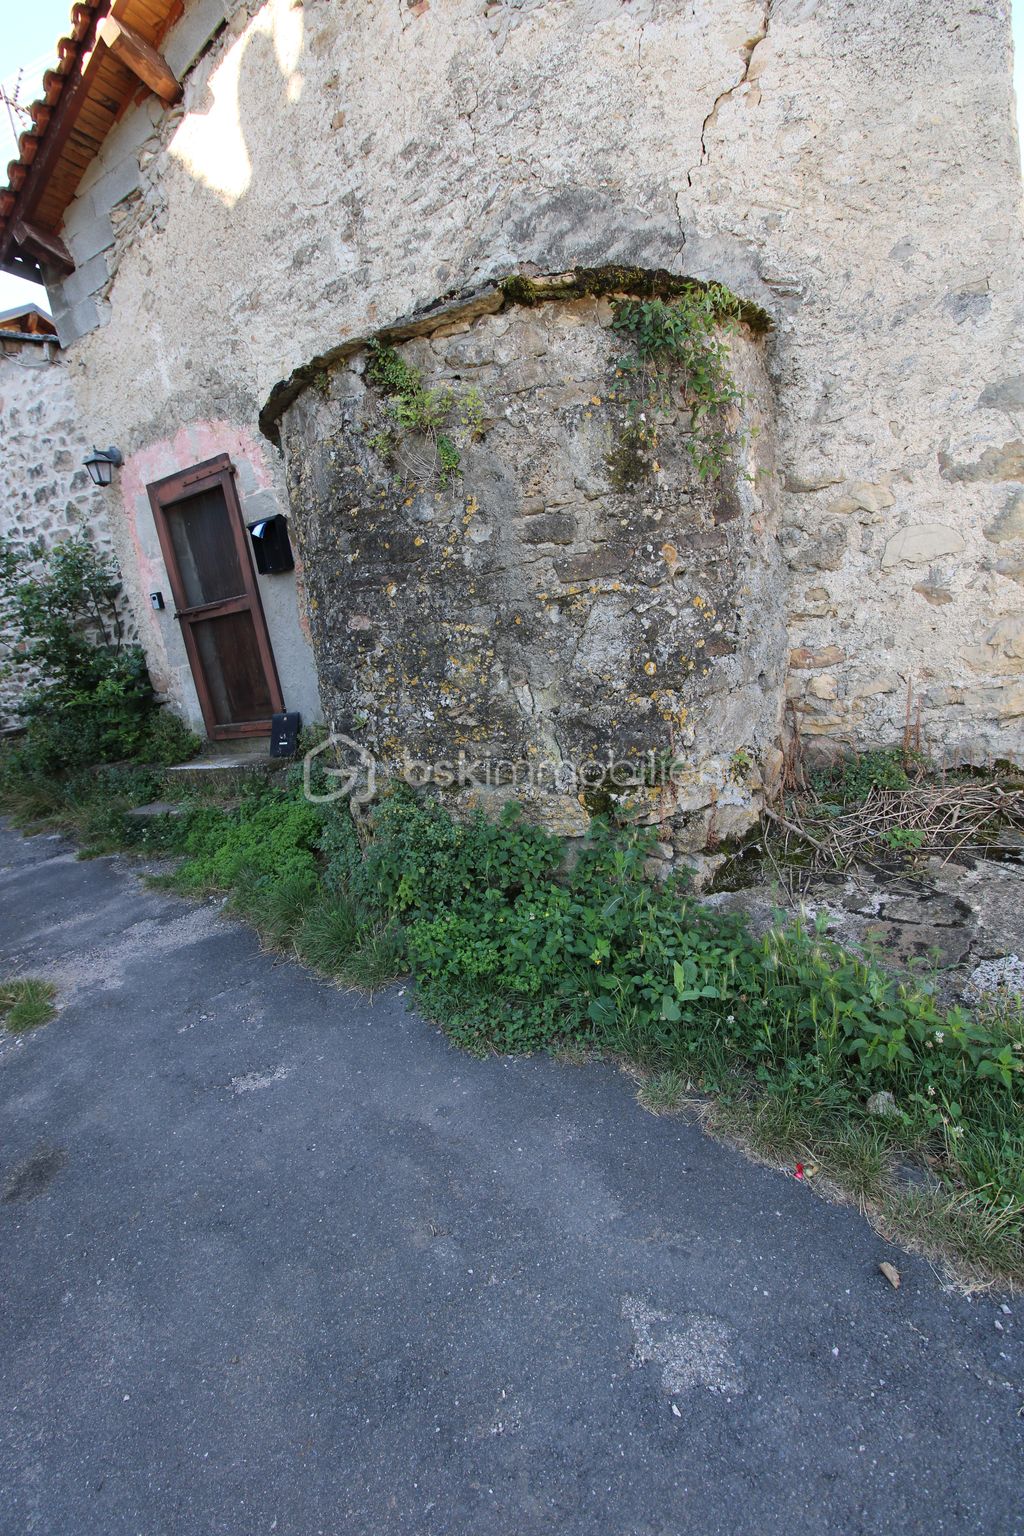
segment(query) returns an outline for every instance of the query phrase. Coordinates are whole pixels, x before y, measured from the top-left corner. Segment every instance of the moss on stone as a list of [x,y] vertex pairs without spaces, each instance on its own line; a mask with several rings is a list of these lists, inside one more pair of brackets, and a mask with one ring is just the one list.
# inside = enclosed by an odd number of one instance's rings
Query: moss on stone
[[718,289],[727,293],[729,301],[722,309],[723,317],[737,315],[755,333],[765,333],[773,327],[771,317],[760,305],[732,294],[721,285],[671,273],[665,270],[612,264],[591,268],[578,268],[555,279],[533,279],[523,274],[512,274],[501,280],[498,285],[507,303],[529,306],[556,300],[569,301],[585,297],[623,296],[670,299],[695,288],[705,291]]
[[633,423],[627,423],[622,429],[615,444],[606,459],[610,483],[616,493],[627,493],[649,478],[652,468],[646,454],[647,440],[642,430]]

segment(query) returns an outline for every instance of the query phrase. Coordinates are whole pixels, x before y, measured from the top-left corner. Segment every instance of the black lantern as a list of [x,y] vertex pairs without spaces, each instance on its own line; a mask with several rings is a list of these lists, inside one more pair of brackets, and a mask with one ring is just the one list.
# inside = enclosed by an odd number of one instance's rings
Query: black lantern
[[105,487],[111,485],[113,469],[123,464],[123,456],[117,448],[112,446],[105,450],[99,450],[94,446],[91,454],[83,461],[94,484]]

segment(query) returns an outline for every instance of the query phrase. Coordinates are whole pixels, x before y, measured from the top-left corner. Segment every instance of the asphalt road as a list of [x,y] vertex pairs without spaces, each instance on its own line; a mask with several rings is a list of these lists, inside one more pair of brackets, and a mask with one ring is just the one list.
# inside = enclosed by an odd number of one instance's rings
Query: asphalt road
[[[930,1266],[887,1247],[854,1211],[826,1205],[793,1178],[752,1164],[680,1120],[647,1116],[617,1072],[538,1059],[477,1061],[457,1053],[396,992],[368,1002],[260,951],[254,936],[205,907],[152,892],[120,861],[79,862],[64,842],[0,832],[0,973],[49,974],[61,985],[59,1017],[0,1053],[0,1532],[74,1536],[306,1535],[675,1536],[679,1533],[1017,1532],[1022,1529],[1022,1304],[992,1295],[969,1300],[944,1290]],[[898,1293],[877,1272],[886,1257],[904,1274]]]

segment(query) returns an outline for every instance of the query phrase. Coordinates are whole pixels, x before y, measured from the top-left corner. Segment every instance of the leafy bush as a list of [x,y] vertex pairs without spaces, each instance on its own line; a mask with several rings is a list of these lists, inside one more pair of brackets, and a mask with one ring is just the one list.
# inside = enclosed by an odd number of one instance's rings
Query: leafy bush
[[[942,1007],[927,987],[903,982],[802,924],[781,924],[757,938],[741,919],[705,908],[674,882],[658,887],[644,878],[645,841],[598,827],[571,869],[563,874],[561,844],[507,812],[500,823],[455,824],[440,809],[394,796],[378,812],[368,853],[349,878],[362,899],[400,917],[420,1001],[460,1044],[476,1050],[535,1049],[570,1039],[619,1054],[731,1097],[740,1092],[776,1099],[808,1124],[826,1114],[847,1127],[850,1159],[867,1179],[870,1161],[856,1142],[927,1152],[952,1184],[1020,1217],[1024,1216],[1023,1043],[1002,1010],[987,1015]],[[868,1117],[867,1100],[882,1089],[894,1094],[899,1114],[885,1123]]]
[[82,536],[46,549],[37,544],[17,551],[9,542],[0,543],[0,618],[17,643],[27,685],[19,708],[28,726],[22,743],[5,759],[4,778],[38,777],[101,763],[128,760],[167,762],[188,757],[198,749],[198,740],[174,717],[158,711],[141,647],[125,643],[119,609],[120,582],[114,563]]
[[228,890],[243,881],[250,887],[258,880],[280,884],[297,881],[309,888],[315,887],[318,879],[317,846],[321,831],[321,816],[318,808],[299,798],[261,787],[233,811],[213,806],[197,806],[186,816],[179,844],[186,857],[175,878],[181,890]]
[[[820,928],[781,921],[759,936],[742,919],[701,905],[677,879],[660,886],[644,877],[647,837],[596,824],[571,864],[560,840],[527,823],[510,807],[495,824],[480,816],[458,824],[441,808],[398,791],[377,804],[364,852],[345,809],[310,805],[295,791],[262,785],[233,809],[197,803],[150,835],[185,854],[175,882],[185,890],[223,889],[269,944],[290,948],[328,975],[372,990],[410,969],[420,1003],[457,1043],[476,1052],[567,1048],[622,1057],[653,1074],[646,1102],[667,1109],[693,1084],[717,1095],[718,1116],[743,1119],[753,1143],[802,1150],[812,1143],[858,1198],[891,1205],[884,1180],[892,1159],[916,1155],[944,1180],[978,1247],[989,1239],[994,1262],[1024,1266],[1024,1014],[1002,994],[972,1010],[943,1007],[926,985],[902,981],[831,941]],[[116,806],[148,790],[141,771],[107,768],[79,779],[85,806]],[[868,1101],[882,1090],[892,1095],[896,1112],[882,1120],[870,1114]],[[945,1231],[942,1209],[933,1201],[937,1227]]]
[[844,803],[862,803],[873,789],[902,790],[911,786],[903,753],[893,749],[869,751],[840,758],[835,763],[812,772],[810,778],[811,786],[820,797],[834,799]]

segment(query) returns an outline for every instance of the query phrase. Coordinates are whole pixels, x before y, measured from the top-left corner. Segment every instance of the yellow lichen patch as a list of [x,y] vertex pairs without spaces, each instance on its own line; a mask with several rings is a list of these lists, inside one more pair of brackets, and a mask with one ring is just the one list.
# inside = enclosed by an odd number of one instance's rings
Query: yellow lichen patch
[[652,676],[656,675],[657,668],[656,664],[653,660],[649,660],[644,663],[643,669],[647,675]]
[[422,536],[418,535],[414,538],[414,547],[421,547],[425,542]]

